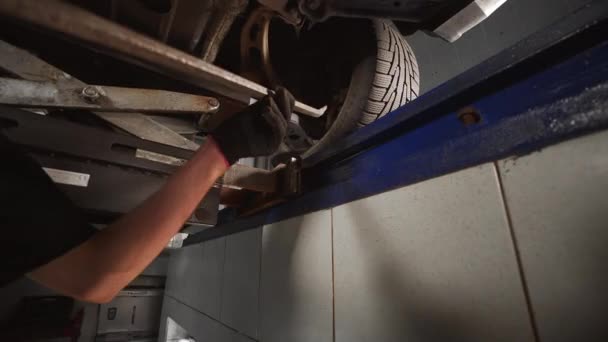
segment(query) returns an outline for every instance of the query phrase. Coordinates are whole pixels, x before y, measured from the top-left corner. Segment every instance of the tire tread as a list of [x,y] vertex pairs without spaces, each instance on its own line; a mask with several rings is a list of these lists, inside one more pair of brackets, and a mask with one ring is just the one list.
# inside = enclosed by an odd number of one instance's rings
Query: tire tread
[[418,65],[413,51],[392,22],[387,20],[374,20],[377,40],[377,63],[372,87],[362,116],[358,122],[358,126],[364,126],[411,101],[418,96],[420,86]]

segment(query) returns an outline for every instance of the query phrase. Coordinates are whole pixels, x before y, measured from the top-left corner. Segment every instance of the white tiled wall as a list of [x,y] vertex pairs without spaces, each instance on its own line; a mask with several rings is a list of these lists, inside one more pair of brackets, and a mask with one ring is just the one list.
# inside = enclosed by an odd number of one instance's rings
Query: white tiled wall
[[[541,341],[608,340],[608,330],[603,321],[603,309],[608,302],[605,286],[608,280],[604,265],[608,252],[608,205],[604,198],[608,191],[608,135],[606,131],[562,143],[530,155],[475,167],[323,211],[288,220],[226,238],[182,249],[171,256],[163,318],[163,325],[168,315],[180,323],[199,341],[387,341],[535,341],[535,331]],[[526,292],[532,309],[528,308]]]
[[261,247],[262,228],[253,230],[227,237],[224,269],[223,274],[223,287],[221,301],[221,311],[220,318],[222,322],[254,338],[258,338],[259,334],[258,328],[259,316],[259,295]]
[[190,246],[176,250],[170,258],[165,289],[166,294],[183,303],[188,303],[191,307],[216,319],[220,318],[220,301],[222,289],[222,281],[225,247],[225,239],[218,239],[194,246]]
[[335,280],[335,341],[534,341],[514,252],[493,164],[487,164],[333,208]]
[[250,338],[213,319],[197,310],[169,296],[165,296],[163,303],[163,310],[161,316],[161,324],[159,334],[159,341],[165,342],[173,337],[171,334],[174,330],[167,328],[169,324],[168,319],[173,320],[187,336],[179,336],[182,337],[192,337],[198,342],[216,341],[227,342],[241,342],[252,341]]
[[319,342],[332,341],[332,273],[331,210],[325,210],[265,226],[263,234],[262,265],[262,278],[260,291],[261,333],[261,340],[269,342],[290,341],[315,341]]
[[[198,341],[239,341],[249,338],[267,341],[331,341],[333,332],[332,314],[331,211],[327,210],[296,218],[239,234],[174,251],[170,259],[165,300],[161,322],[162,330],[158,340],[165,342],[167,318],[171,318],[180,324]],[[203,305],[212,302],[212,295],[220,301],[221,313],[216,317],[214,305]],[[215,245],[213,252],[204,253],[210,243]],[[221,289],[216,290],[215,283],[221,279]],[[221,274],[217,280],[212,275]]]
[[608,304],[608,274],[606,264],[608,257],[608,130],[548,148],[539,153],[498,163],[505,191],[505,195],[520,252],[541,341],[608,341],[608,326],[605,319],[605,309]]

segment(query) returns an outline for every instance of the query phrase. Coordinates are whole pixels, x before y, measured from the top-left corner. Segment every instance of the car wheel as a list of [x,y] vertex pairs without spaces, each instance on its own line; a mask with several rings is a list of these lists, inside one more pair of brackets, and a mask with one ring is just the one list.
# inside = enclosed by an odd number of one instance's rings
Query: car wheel
[[327,106],[326,112],[322,118],[300,117],[297,123],[293,124],[280,154],[298,154],[305,158],[325,148],[352,131],[373,122],[417,97],[420,83],[418,65],[413,51],[392,21],[382,19],[364,20],[337,19],[319,24],[309,29],[301,28],[291,35],[285,23],[273,16],[272,12],[262,8],[249,17],[241,36],[241,53],[243,57],[243,74],[272,88],[281,85],[292,91],[296,97],[306,103],[320,107]]
[[334,122],[322,138],[303,154],[304,158],[332,144],[333,142],[357,128],[370,124],[392,111],[415,99],[418,95],[420,86],[419,75],[419,70],[416,58],[411,48],[392,21],[388,20],[374,20],[373,25],[377,43],[376,55],[365,58],[355,67],[345,99]]

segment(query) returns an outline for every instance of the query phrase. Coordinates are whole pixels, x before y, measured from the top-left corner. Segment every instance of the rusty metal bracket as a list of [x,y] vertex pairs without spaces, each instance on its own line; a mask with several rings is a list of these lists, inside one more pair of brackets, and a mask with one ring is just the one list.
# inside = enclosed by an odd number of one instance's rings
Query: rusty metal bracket
[[221,180],[222,184],[230,188],[238,188],[252,191],[272,193],[278,191],[280,182],[276,172],[243,165],[236,164],[231,167],[224,175]]
[[[228,206],[237,207],[239,216],[247,216],[281,203],[300,194],[302,189],[302,165],[301,160],[297,157],[293,157],[288,159],[271,171],[266,171],[265,177],[275,186],[274,191],[261,191],[257,192],[247,191],[245,188],[238,190],[231,188],[223,188],[220,197],[220,202]],[[255,176],[256,183],[262,178],[259,174]],[[235,183],[235,178],[228,178],[231,182]],[[251,168],[251,172],[261,172],[259,171],[252,171],[260,169]]]
[[[84,87],[88,85],[81,81],[26,51],[0,40],[0,68],[22,79],[34,81],[48,81],[60,83],[67,86]],[[115,113],[95,111],[94,114],[115,126],[139,138],[185,149],[194,150],[198,149],[198,145],[150,118],[142,114],[134,113],[127,115],[120,113]]]
[[0,78],[0,104],[29,108],[62,108],[96,110],[106,112],[146,112],[169,113],[211,113],[219,110],[219,102],[216,98],[160,90],[89,85],[84,87],[54,82],[45,82],[21,80],[9,78]]

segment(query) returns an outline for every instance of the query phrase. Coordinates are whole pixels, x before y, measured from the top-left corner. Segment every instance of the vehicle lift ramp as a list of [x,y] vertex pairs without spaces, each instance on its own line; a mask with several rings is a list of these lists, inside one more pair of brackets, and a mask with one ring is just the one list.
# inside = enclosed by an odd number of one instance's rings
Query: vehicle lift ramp
[[583,7],[569,16],[520,42],[369,125],[358,130],[330,147],[302,161],[302,194],[279,205],[247,217],[230,216],[230,212],[221,213],[219,225],[188,237],[183,244],[194,244],[332,207],[477,165],[511,156],[525,155],[562,141],[608,128],[608,1],[595,1]]

